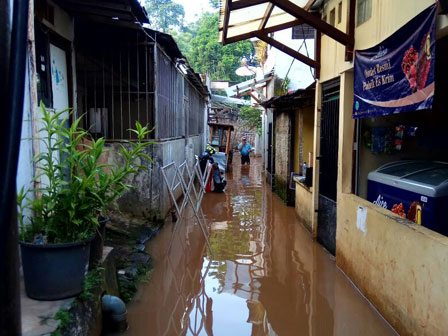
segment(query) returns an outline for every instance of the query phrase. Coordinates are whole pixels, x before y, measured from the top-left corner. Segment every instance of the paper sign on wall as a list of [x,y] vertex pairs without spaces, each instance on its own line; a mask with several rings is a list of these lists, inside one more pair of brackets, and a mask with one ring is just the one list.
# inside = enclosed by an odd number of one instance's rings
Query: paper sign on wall
[[367,209],[363,208],[362,206],[358,206],[357,213],[357,228],[363,232],[366,233],[366,227],[367,213]]

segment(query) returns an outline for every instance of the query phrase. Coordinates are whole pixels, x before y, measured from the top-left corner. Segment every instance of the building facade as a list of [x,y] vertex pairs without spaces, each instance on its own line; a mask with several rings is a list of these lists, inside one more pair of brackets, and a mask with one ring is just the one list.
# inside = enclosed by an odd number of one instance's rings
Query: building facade
[[[370,182],[380,168],[387,164],[391,167],[406,159],[410,169],[419,164],[423,165],[418,172],[426,172],[425,179],[430,175],[435,179],[434,166],[443,167],[448,160],[448,142],[443,129],[447,122],[443,94],[446,90],[447,21],[447,1],[426,1],[349,0],[293,1],[273,0],[268,3],[237,3],[224,2],[220,38],[224,44],[255,36],[316,69],[316,85],[314,105],[313,178],[311,189],[306,190],[298,184],[296,188],[296,210],[314,237],[335,255],[337,264],[400,334],[413,334],[442,335],[448,332],[447,316],[448,306],[444,298],[448,295],[447,268],[448,238],[445,231],[446,220],[425,221],[424,212],[430,208],[429,199],[424,194],[411,204],[396,202],[395,213],[381,200],[369,196]],[[403,87],[411,87],[414,97],[413,104],[403,104],[403,99],[384,105],[384,113],[369,115],[377,107],[368,108],[365,117],[358,116],[359,105],[375,102],[355,99],[355,92],[370,91],[377,86],[387,88],[395,85],[393,76],[394,66],[398,69]],[[298,25],[304,22],[317,29],[315,58],[311,59],[273,38],[268,33]],[[414,44],[394,62],[390,60],[361,72],[361,77],[373,77],[363,82],[354,74],[361,61],[360,57],[376,50],[369,61],[392,54],[406,41],[404,30],[412,36],[420,34],[417,20],[426,20],[435,11],[435,29]],[[266,149],[265,165],[269,176],[277,159],[269,149],[275,136],[274,115],[268,113],[264,120]],[[412,73],[420,66],[409,61],[409,56],[415,58],[416,52],[420,52],[420,64],[427,64],[422,72]],[[434,76],[435,90],[427,78],[432,61],[435,65]],[[395,99],[392,95],[388,100],[407,98],[404,88]],[[240,23],[235,21],[244,9],[246,16]],[[442,173],[438,182],[440,191],[444,182]],[[394,40],[390,47],[381,49],[390,39]],[[412,170],[407,173],[400,171],[407,177],[417,173]],[[446,201],[441,201],[440,207],[446,207]],[[233,25],[225,25],[229,17]],[[400,179],[398,189],[405,184]],[[392,105],[397,109],[386,109]]]
[[179,164],[186,160],[191,164],[204,146],[208,110],[209,92],[199,76],[186,63],[172,36],[146,28],[148,19],[145,11],[136,0],[125,0],[111,4],[106,3],[87,5],[83,2],[49,1],[31,1],[31,10],[29,18],[27,83],[20,160],[25,173],[18,175],[18,187],[30,188],[39,168],[32,164],[32,157],[43,150],[39,141],[35,139],[38,134],[40,114],[39,103],[43,102],[46,108],[56,112],[67,109],[73,110],[73,118],[83,116],[83,127],[89,131],[93,138],[105,137],[108,150],[103,160],[110,164],[120,164],[120,146],[136,138],[129,129],[134,128],[137,121],[153,130],[147,140],[155,143],[147,148],[147,153],[153,160],[155,164],[146,163],[148,170],[132,177],[131,183],[137,187],[126,193],[118,202],[119,210],[138,217],[163,219],[170,208],[168,193],[163,183],[160,167],[172,162]]

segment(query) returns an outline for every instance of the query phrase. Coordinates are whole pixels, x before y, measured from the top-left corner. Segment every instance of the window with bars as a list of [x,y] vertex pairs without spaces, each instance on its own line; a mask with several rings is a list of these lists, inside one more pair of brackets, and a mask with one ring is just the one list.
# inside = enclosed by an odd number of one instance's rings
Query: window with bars
[[358,0],[357,5],[357,26],[361,25],[369,19],[370,19],[372,12],[372,0]]
[[[200,134],[204,119],[205,99],[181,73],[172,60],[156,43],[140,30],[128,29],[114,29],[108,26],[99,26],[91,27],[80,24],[76,35],[78,39],[75,44],[76,51],[77,113],[85,115],[85,126],[95,138],[102,136],[109,140],[132,140],[136,135],[128,129],[134,128],[136,121],[156,130],[148,136],[159,139],[167,139]],[[85,34],[90,34],[87,39]]]
[[85,126],[95,138],[102,136],[109,140],[133,139],[136,135],[128,130],[135,127],[136,120],[152,129],[154,125],[154,54],[152,41],[139,31],[135,30],[125,32],[99,26],[94,29],[84,28],[89,30],[90,37],[85,39],[85,31],[78,31],[76,45],[77,113],[85,115]]

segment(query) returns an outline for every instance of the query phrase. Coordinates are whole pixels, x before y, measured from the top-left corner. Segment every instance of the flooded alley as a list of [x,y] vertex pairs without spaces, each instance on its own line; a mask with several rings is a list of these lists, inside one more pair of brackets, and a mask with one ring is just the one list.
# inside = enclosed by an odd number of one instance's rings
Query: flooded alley
[[210,241],[213,251],[213,259],[206,246],[205,240],[199,227],[192,216],[188,216],[178,227],[174,234],[174,225],[169,222],[149,246],[155,264],[150,281],[142,285],[129,308],[129,324],[128,335],[389,335],[396,334],[336,266],[333,257],[317,243],[313,242],[310,235],[296,218],[294,208],[285,206],[264,181],[261,163],[256,161],[250,166],[241,167],[236,159],[232,169],[227,175],[228,183],[226,194],[206,194],[202,207],[211,230]]

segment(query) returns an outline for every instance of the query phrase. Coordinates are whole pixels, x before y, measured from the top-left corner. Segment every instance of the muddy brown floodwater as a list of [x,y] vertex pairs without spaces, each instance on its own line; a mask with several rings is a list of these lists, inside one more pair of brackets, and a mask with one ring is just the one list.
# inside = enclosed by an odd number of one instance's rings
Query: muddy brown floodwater
[[[148,247],[154,259],[154,268],[149,283],[142,285],[129,309],[129,328],[126,335],[342,335],[395,335],[394,331],[361,295],[335,264],[334,258],[320,245],[312,240],[310,235],[297,219],[293,207],[286,207],[264,181],[260,160],[254,160],[253,165],[242,167],[235,161],[231,172],[227,174],[228,186],[225,194],[206,194],[202,207],[211,230],[210,239],[214,257],[208,252],[202,232],[189,212],[173,234],[174,225],[169,223]],[[167,249],[172,239],[172,245],[167,254]]]

